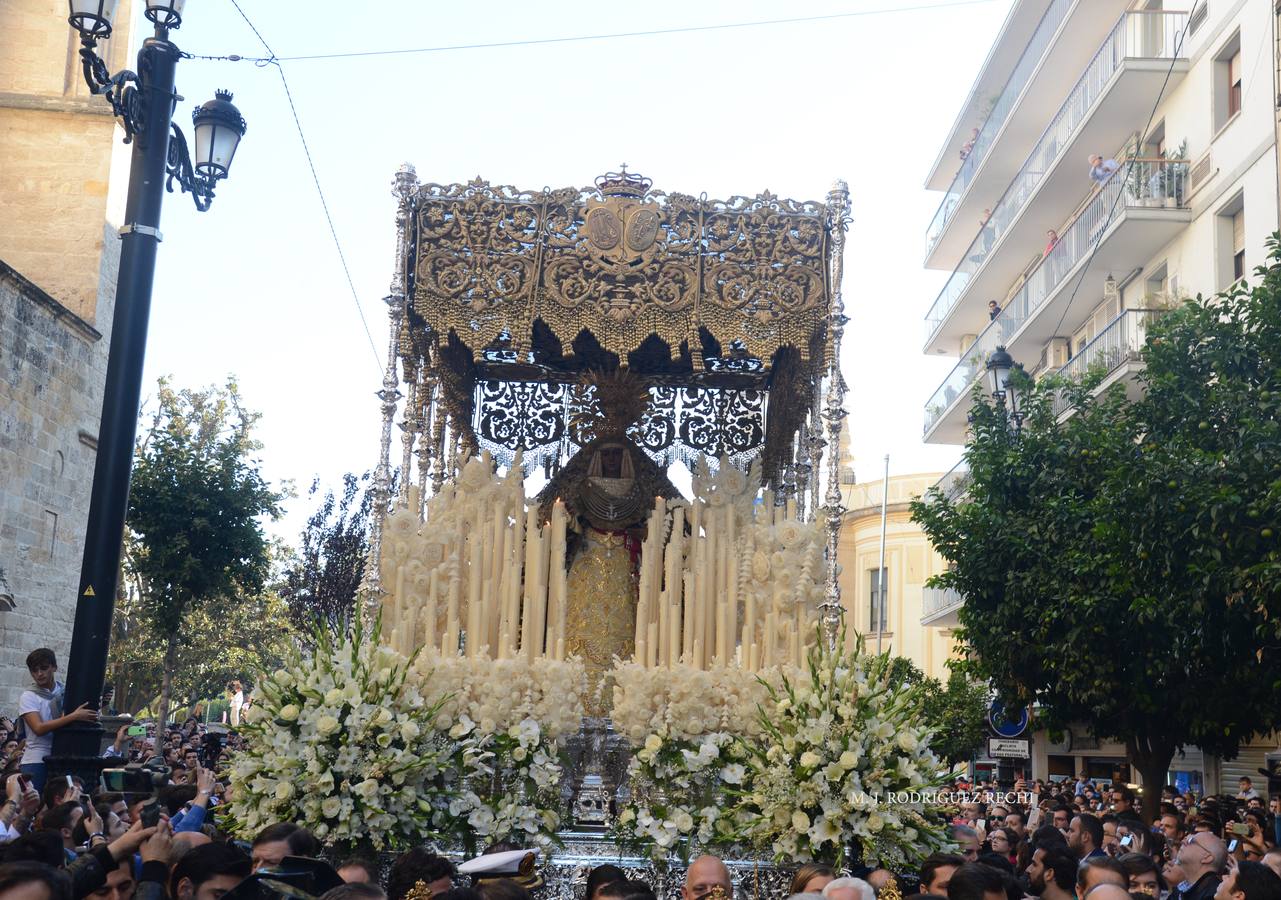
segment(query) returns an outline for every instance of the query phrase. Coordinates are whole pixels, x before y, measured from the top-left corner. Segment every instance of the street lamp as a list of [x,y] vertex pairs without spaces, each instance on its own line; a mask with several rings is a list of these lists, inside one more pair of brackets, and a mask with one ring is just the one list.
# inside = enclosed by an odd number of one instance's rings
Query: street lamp
[[[85,703],[98,707],[105,673],[137,425],[147,330],[163,197],[174,185],[191,194],[197,210],[207,210],[218,182],[226,176],[246,124],[223,90],[193,113],[196,152],[193,164],[184,133],[172,120],[176,102],[182,99],[175,91],[175,67],[184,54],[169,40],[169,31],[180,26],[185,0],[146,0],[146,16],[156,27],[139,51],[137,72],[125,70],[112,74],[96,51],[97,42],[111,36],[116,0],[69,0],[69,23],[80,34],[83,75],[92,92],[105,98],[123,127],[132,152],[118,276],[95,465],[63,706],[68,711]],[[75,772],[93,783],[100,769],[99,748],[102,730],[98,723],[78,723],[55,731],[50,772]]]
[[1024,398],[1020,388],[1021,380],[1024,375],[1023,367],[1015,362],[1004,346],[998,346],[988,358],[985,365],[988,375],[988,384],[992,397],[1003,408],[1008,408],[1008,412],[1014,423],[1016,433],[1020,431],[1024,415],[1022,405]]

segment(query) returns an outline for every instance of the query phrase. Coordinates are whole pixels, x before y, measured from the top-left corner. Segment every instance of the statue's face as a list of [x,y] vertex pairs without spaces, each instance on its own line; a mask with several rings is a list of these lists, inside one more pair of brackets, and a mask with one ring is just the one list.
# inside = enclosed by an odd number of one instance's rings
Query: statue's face
[[600,448],[601,471],[602,477],[618,479],[622,477],[623,458],[626,451],[622,446],[609,446]]

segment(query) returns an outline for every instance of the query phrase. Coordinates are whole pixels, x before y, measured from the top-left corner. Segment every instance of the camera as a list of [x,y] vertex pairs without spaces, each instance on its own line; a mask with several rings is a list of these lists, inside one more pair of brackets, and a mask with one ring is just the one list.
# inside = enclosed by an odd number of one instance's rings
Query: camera
[[104,791],[122,793],[149,794],[168,784],[172,770],[164,762],[163,757],[155,756],[143,762],[129,764],[120,768],[110,768],[102,770],[102,786]]

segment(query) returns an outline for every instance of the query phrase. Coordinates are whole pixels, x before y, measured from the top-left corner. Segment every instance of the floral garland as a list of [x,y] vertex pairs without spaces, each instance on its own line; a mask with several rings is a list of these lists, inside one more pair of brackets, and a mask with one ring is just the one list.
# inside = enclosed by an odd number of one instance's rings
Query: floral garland
[[379,643],[381,623],[365,630],[358,622],[347,634],[335,638],[320,628],[313,633],[315,649],[308,655],[293,647],[284,667],[260,681],[255,704],[248,709],[241,727],[247,746],[232,759],[230,804],[233,832],[249,838],[268,825],[288,820],[308,828],[321,840],[351,849],[376,850],[413,843],[432,830],[433,804],[446,807],[452,798],[447,782],[452,743],[439,724],[440,701],[425,703],[406,658]]
[[925,803],[929,795],[946,781],[946,770],[928,747],[928,728],[923,721],[922,686],[895,686],[890,679],[890,656],[866,656],[860,637],[853,652],[827,649],[823,640],[808,654],[808,671],[802,678],[783,674],[780,685],[766,684],[769,700],[759,711],[760,737],[740,739],[740,749],[746,761],[745,784],[729,814],[734,820],[733,838],[771,851],[776,858],[802,862],[820,858],[841,865],[850,846],[856,846],[883,865],[911,864],[946,844],[942,822]]
[[429,652],[419,656],[415,668],[427,701],[440,703],[442,717],[453,724],[448,735],[460,743],[449,778],[456,796],[433,818],[436,829],[456,836],[470,851],[474,842],[515,839],[550,850],[561,822],[560,785],[563,773],[559,758],[565,737],[578,731],[584,714],[585,671],[580,661],[518,658],[499,660],[446,657]]

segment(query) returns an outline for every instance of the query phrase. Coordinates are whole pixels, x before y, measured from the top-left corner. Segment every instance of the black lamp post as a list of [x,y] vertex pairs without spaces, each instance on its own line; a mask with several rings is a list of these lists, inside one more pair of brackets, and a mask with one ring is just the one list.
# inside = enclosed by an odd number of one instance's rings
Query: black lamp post
[[[185,0],[147,0],[145,13],[156,29],[138,53],[138,73],[125,70],[112,75],[96,51],[97,42],[110,36],[116,0],[69,0],[69,23],[81,34],[83,73],[92,91],[107,98],[133,146],[114,311],[97,452],[63,706],[69,712],[82,704],[99,705],[105,674],[139,409],[146,338],[163,196],[175,186],[191,194],[198,210],[209,208],[217,181],[225,178],[246,124],[224,91],[193,113],[196,155],[193,163],[184,134],[172,119],[178,96],[174,89],[176,62],[184,55],[169,39],[169,30],[179,27]],[[79,723],[54,732],[53,754],[49,759],[51,773],[75,772],[95,781],[102,764],[98,757],[102,729],[97,723]]]
[[1018,384],[1023,373],[1022,366],[1015,362],[1004,346],[998,346],[988,358],[985,365],[989,378],[988,386],[992,396],[997,403],[1006,409],[1013,422],[1016,434],[1020,431],[1024,416],[1021,403],[1023,399]]

